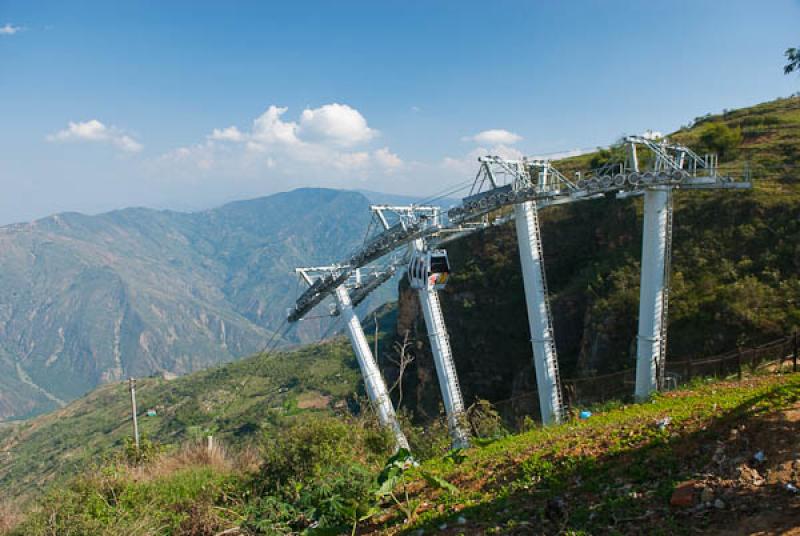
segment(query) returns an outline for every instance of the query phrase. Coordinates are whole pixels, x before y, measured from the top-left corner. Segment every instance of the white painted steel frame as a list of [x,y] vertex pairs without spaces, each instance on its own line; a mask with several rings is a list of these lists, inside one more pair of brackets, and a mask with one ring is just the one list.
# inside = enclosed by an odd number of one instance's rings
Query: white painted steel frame
[[662,340],[664,332],[666,293],[667,253],[669,197],[671,193],[668,187],[647,189],[644,194],[644,212],[640,291],[635,397],[639,400],[645,399],[658,389],[658,371],[660,363],[664,360]]
[[469,446],[469,437],[464,420],[465,414],[465,408],[457,377],[451,349],[437,292],[434,288],[420,288],[418,292],[432,352],[440,388],[446,413],[453,448],[465,448]]
[[531,201],[515,205],[515,218],[528,318],[542,421],[545,425],[562,421],[564,408],[562,401],[556,349],[553,334],[552,318],[550,313],[542,255],[542,248],[537,209]]
[[341,316],[345,321],[349,337],[364,379],[367,394],[377,414],[381,425],[389,428],[394,435],[397,448],[409,448],[408,442],[400,426],[385,383],[372,353],[361,324],[353,308],[348,291],[343,284],[336,288],[335,293]]

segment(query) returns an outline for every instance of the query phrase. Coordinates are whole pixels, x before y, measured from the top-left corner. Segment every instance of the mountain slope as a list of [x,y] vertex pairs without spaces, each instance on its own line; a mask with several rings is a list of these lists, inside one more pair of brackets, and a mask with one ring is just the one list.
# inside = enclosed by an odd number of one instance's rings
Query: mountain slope
[[[0,228],[0,406],[0,419],[25,417],[60,405],[103,383],[131,376],[183,374],[258,351],[282,322],[297,289],[293,268],[302,265],[326,263],[341,256],[357,244],[369,219],[368,200],[358,193],[329,190],[304,189],[268,197],[232,203],[212,210],[191,214],[135,208],[93,216],[70,213]],[[288,342],[308,341],[317,338],[325,324],[311,321],[302,323]]]
[[[141,434],[162,445],[172,445],[210,433],[220,440],[239,444],[256,439],[273,429],[282,417],[299,413],[332,410],[359,394],[360,375],[349,345],[343,339],[307,346],[295,351],[255,356],[171,380],[158,377],[142,378],[137,381],[137,401]],[[58,410],[22,423],[10,423],[0,429],[0,488],[12,496],[31,495],[78,472],[88,464],[97,463],[112,452],[120,452],[125,439],[132,436],[128,382],[114,382],[104,386]],[[148,417],[146,411],[154,409],[157,416]]]
[[191,446],[135,465],[117,459],[54,489],[14,522],[15,510],[10,506],[12,534],[130,534],[134,533],[193,534],[523,534],[692,534],[712,530],[712,534],[750,533],[795,534],[800,510],[795,436],[800,432],[800,374],[769,374],[738,381],[699,382],[676,391],[655,396],[650,403],[597,408],[591,417],[520,433],[483,435],[470,450],[433,455],[416,466],[394,457],[380,470],[389,452],[352,420],[309,418],[262,438],[260,454],[250,451],[245,455]]
[[[800,185],[798,163],[800,152],[800,97],[793,97],[696,119],[695,123],[669,136],[703,152],[725,148],[720,161],[723,170],[739,173],[748,165],[755,183],[752,191],[697,192],[677,191],[674,196],[673,258],[669,318],[668,358],[699,358],[774,339],[800,328]],[[642,224],[642,199],[600,199],[541,210],[544,258],[562,378],[597,375],[635,367]],[[465,400],[507,400],[536,390],[515,228],[512,222],[448,244],[452,271],[447,288],[440,295]],[[398,338],[408,331],[417,346],[416,359],[405,384],[412,392],[408,399],[415,410],[436,413],[440,398],[433,364],[415,292],[400,290]],[[618,147],[556,162],[555,166],[566,175],[599,166],[624,153]]]

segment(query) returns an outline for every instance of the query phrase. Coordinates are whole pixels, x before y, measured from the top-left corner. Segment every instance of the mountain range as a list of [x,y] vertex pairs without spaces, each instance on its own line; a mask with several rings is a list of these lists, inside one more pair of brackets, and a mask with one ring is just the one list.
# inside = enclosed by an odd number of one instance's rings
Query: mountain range
[[[278,328],[299,289],[294,267],[312,264],[325,264],[343,256],[359,242],[370,219],[368,199],[362,193],[321,189],[303,189],[229,204],[214,209],[193,213],[133,208],[91,216],[67,212],[31,222],[0,227],[0,420],[23,418],[58,407],[101,384],[133,376],[180,375],[260,351]],[[282,341],[285,345],[318,339],[326,325],[325,319],[302,322]],[[378,294],[368,307],[389,297]]]

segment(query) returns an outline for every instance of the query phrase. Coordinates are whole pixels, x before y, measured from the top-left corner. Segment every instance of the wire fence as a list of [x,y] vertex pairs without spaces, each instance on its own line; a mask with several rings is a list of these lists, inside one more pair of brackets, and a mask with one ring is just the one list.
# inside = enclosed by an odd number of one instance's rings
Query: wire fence
[[[800,334],[795,333],[752,348],[734,350],[723,354],[695,359],[690,358],[666,361],[662,390],[673,390],[698,378],[741,378],[743,374],[750,374],[767,369],[777,372],[798,372]],[[582,377],[562,380],[563,398],[568,408],[573,409],[591,406],[611,401],[632,401],[635,384],[635,369],[627,369],[609,374]],[[509,399],[498,401],[492,404],[507,424],[519,428],[526,419],[540,420],[538,392],[534,390],[521,393]]]

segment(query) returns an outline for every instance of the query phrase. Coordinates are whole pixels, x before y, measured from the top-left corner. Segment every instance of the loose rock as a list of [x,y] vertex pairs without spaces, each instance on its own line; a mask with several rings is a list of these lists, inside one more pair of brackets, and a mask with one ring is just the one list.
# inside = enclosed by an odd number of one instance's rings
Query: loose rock
[[697,482],[693,480],[681,483],[677,486],[672,495],[670,501],[670,505],[674,507],[685,508],[693,506],[695,502],[695,491],[694,489]]

